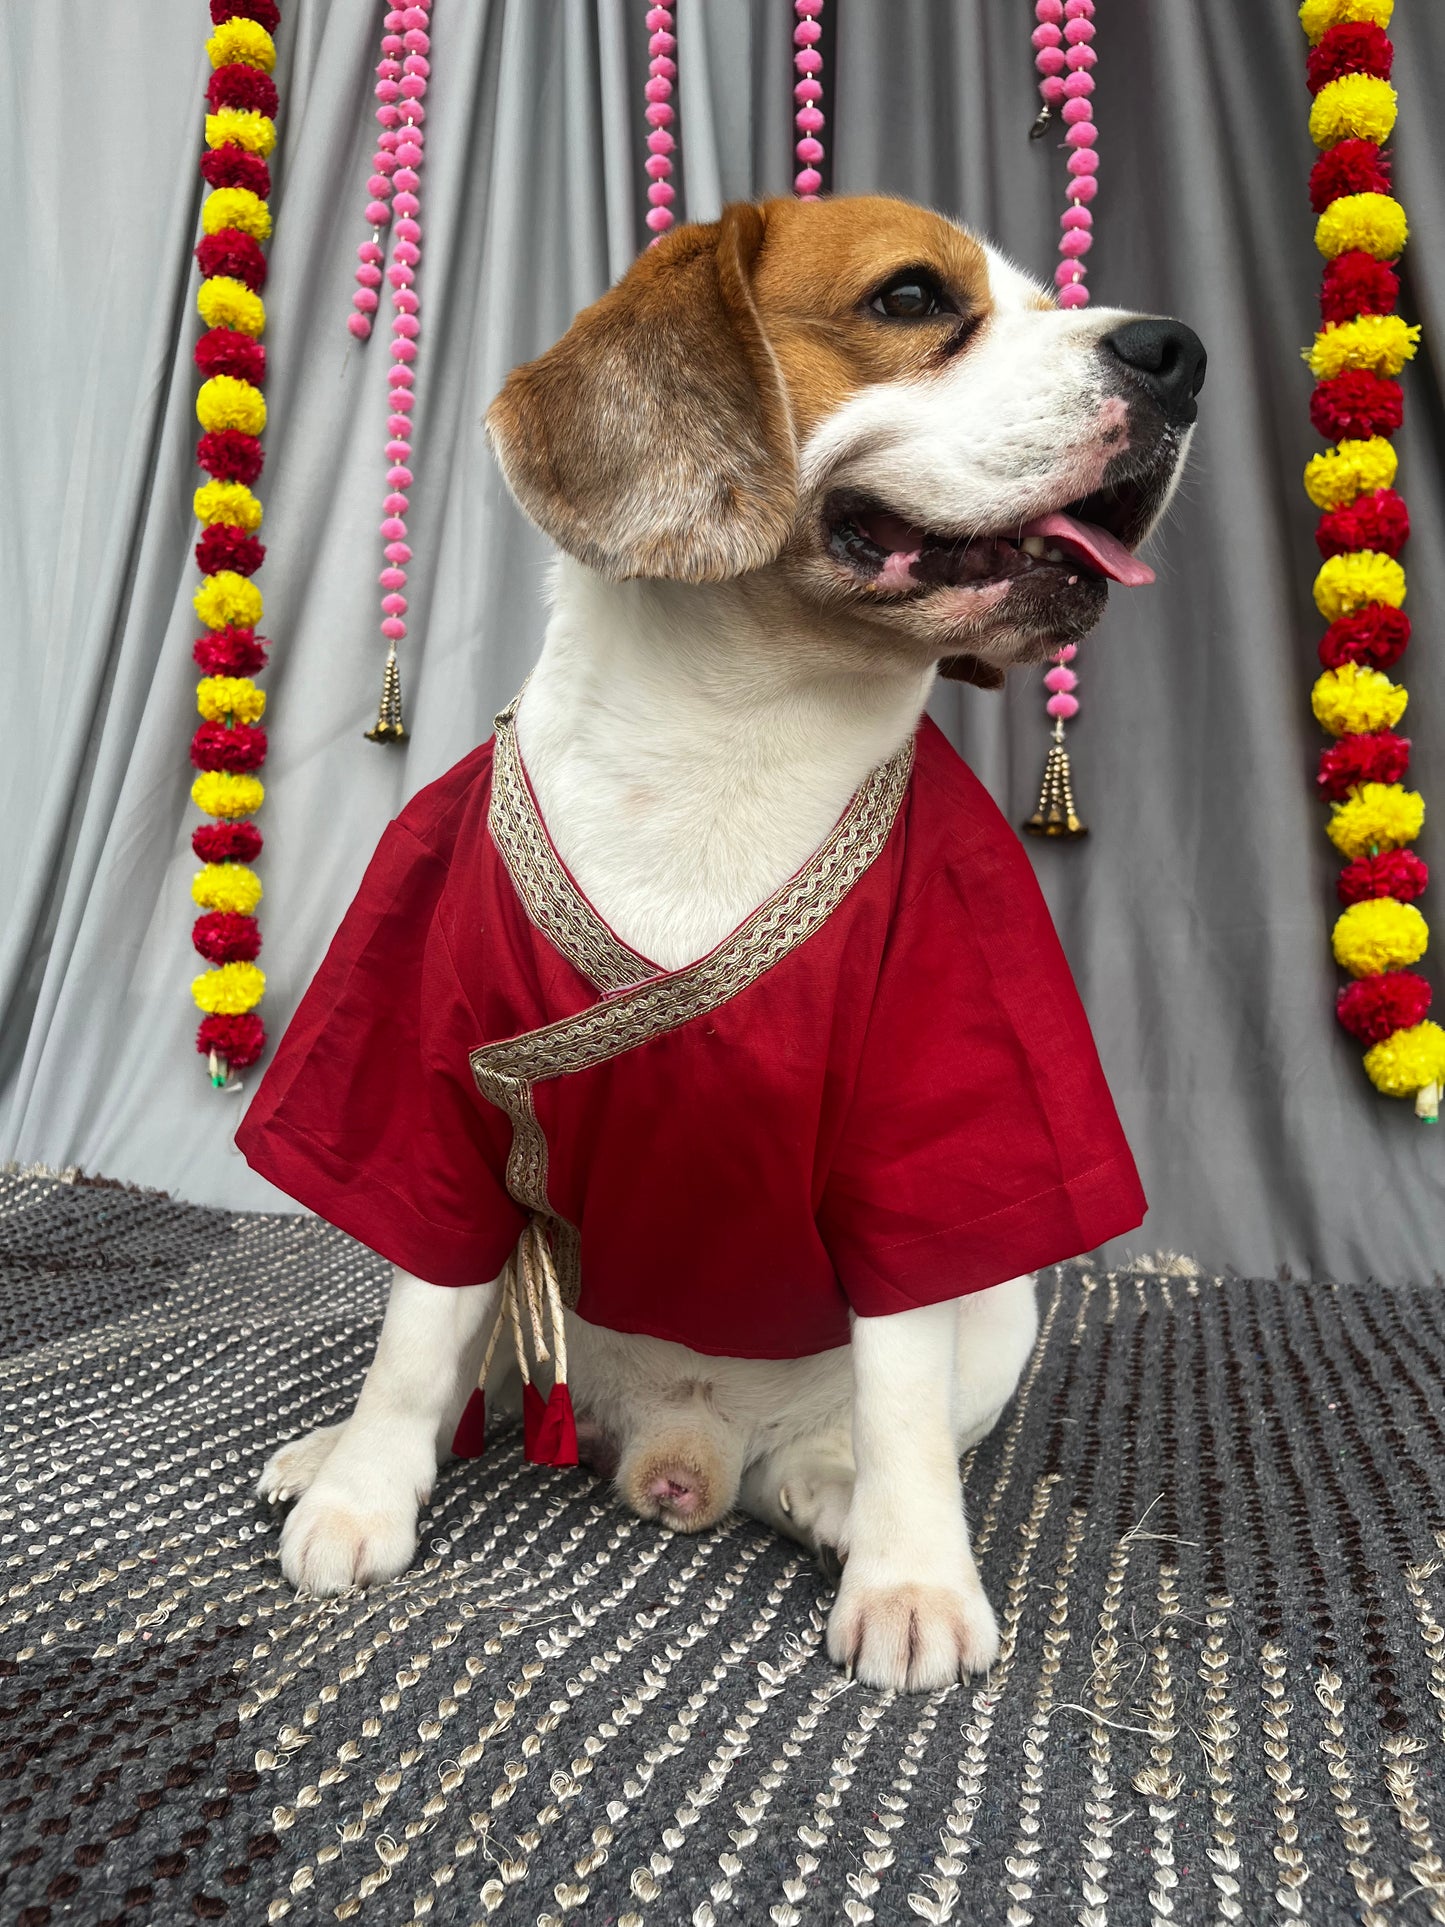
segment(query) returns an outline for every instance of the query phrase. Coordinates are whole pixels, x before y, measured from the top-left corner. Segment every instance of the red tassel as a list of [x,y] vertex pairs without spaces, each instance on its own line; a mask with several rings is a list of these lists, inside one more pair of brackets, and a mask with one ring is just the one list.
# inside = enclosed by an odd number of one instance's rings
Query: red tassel
[[546,1415],[546,1409],[540,1394],[533,1383],[529,1381],[524,1384],[522,1397],[525,1459],[533,1463],[547,1463],[540,1449],[540,1442]]
[[535,1439],[535,1461],[555,1466],[576,1466],[579,1461],[576,1423],[569,1390],[564,1382],[554,1385],[542,1416]]
[[457,1458],[474,1459],[483,1455],[486,1423],[484,1390],[479,1386],[473,1389],[456,1429],[452,1444],[452,1452]]

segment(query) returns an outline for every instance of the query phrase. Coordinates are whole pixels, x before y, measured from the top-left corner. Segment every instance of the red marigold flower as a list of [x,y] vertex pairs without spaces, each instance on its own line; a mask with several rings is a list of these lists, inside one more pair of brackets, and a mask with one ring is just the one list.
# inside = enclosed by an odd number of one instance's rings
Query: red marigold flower
[[1312,208],[1317,215],[1338,197],[1365,192],[1389,194],[1391,190],[1391,162],[1376,143],[1358,138],[1346,138],[1321,154],[1311,169],[1309,189]]
[[1393,267],[1360,250],[1347,250],[1329,263],[1322,276],[1320,304],[1323,321],[1336,324],[1351,320],[1362,314],[1384,314],[1392,312],[1398,300],[1399,276]]
[[1343,801],[1354,786],[1365,782],[1396,783],[1404,777],[1409,765],[1410,741],[1388,730],[1344,736],[1321,751],[1317,779],[1318,788],[1330,801]]
[[219,863],[230,861],[249,863],[259,855],[263,845],[262,833],[249,821],[202,823],[192,833],[191,846],[194,853],[202,862]]
[[276,0],[210,0],[210,11],[213,24],[218,25],[232,17],[243,17],[253,19],[268,32],[274,34],[279,23],[280,15]]
[[217,374],[225,374],[259,385],[264,381],[266,364],[265,346],[252,337],[234,329],[218,327],[209,330],[198,339],[194,352],[194,360],[202,375],[208,378]]
[[1408,644],[1411,631],[1410,619],[1404,612],[1381,603],[1368,605],[1336,620],[1327,629],[1319,645],[1319,657],[1326,668],[1338,668],[1350,660],[1385,670],[1397,661]]
[[262,199],[268,199],[271,191],[270,171],[264,158],[233,142],[203,151],[200,164],[202,174],[210,188],[235,187],[248,189]]
[[1424,978],[1411,971],[1397,970],[1373,977],[1356,980],[1343,988],[1337,997],[1337,1014],[1340,1022],[1351,1034],[1367,1045],[1379,1043],[1398,1029],[1409,1028],[1421,1021],[1431,1006],[1431,988]]
[[254,482],[262,471],[264,456],[259,438],[234,429],[205,432],[197,443],[197,461],[199,466],[218,479],[239,481],[248,485]]
[[190,754],[193,765],[198,769],[237,772],[257,769],[264,763],[267,752],[267,736],[263,728],[241,723],[227,727],[220,721],[206,721],[199,726],[192,740]]
[[1396,557],[1408,538],[1410,530],[1408,510],[1402,497],[1394,489],[1379,489],[1359,496],[1353,501],[1322,515],[1317,526],[1316,539],[1321,555],[1325,557],[1362,549],[1375,550]]
[[240,63],[233,63],[217,68],[212,74],[207,91],[208,101],[213,111],[225,107],[253,110],[267,117],[274,117],[277,111],[279,96],[275,85],[270,77],[256,68]]
[[208,1056],[213,1050],[234,1069],[243,1069],[258,1059],[265,1047],[266,1036],[263,1024],[253,1011],[237,1015],[212,1014],[205,1017],[198,1028],[196,1048],[201,1055]]
[[1324,85],[1347,74],[1365,74],[1388,79],[1392,70],[1394,48],[1387,34],[1376,24],[1365,22],[1346,22],[1331,27],[1311,50],[1307,58],[1307,81],[1311,94],[1317,94]]
[[195,547],[196,563],[202,574],[208,575],[227,570],[246,576],[253,575],[265,559],[265,547],[259,540],[242,529],[233,525],[217,524],[205,528]]
[[259,924],[255,917],[227,912],[210,912],[199,917],[193,926],[192,937],[194,949],[209,961],[218,964],[233,961],[253,961],[261,950],[261,936]]
[[1427,864],[1411,849],[1396,849],[1354,859],[1342,870],[1337,885],[1339,897],[1347,905],[1373,898],[1392,897],[1402,901],[1411,901],[1422,894],[1428,883],[1429,873]]
[[198,638],[193,647],[193,659],[205,675],[249,676],[264,668],[267,660],[268,639],[255,635],[254,629],[229,626],[210,631]]
[[1401,383],[1366,369],[1348,369],[1319,383],[1313,391],[1310,408],[1312,422],[1320,436],[1332,441],[1347,437],[1365,439],[1379,434],[1390,435],[1400,428],[1404,415]]
[[254,237],[231,227],[202,237],[193,253],[203,276],[225,275],[240,280],[254,292],[264,286],[267,276],[267,257]]

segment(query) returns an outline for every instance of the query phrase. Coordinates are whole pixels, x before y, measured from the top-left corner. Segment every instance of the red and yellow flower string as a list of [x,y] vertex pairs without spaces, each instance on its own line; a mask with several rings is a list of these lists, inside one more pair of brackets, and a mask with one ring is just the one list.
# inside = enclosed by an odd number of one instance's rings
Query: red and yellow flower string
[[252,578],[266,555],[257,535],[263,508],[252,488],[264,465],[260,437],[266,421],[263,287],[268,266],[263,248],[271,233],[269,156],[275,143],[274,31],[280,17],[274,0],[211,0],[212,34],[206,45],[212,65],[201,170],[208,187],[196,255],[202,276],[197,305],[207,330],[195,347],[195,361],[203,377],[195,407],[202,430],[196,457],[210,479],[195,491],[194,511],[203,528],[194,553],[203,578],[193,604],[207,632],[194,644],[201,722],[191,742],[192,799],[210,821],[195,828],[191,845],[204,866],[192,881],[192,896],[202,912],[193,927],[193,945],[211,967],[193,978],[192,993],[204,1015],[195,1040],[217,1088],[258,1058],[267,1040],[256,1008],[265,990],[265,976],[255,961],[262,943],[255,911],[263,889],[252,864],[263,843],[252,821],[265,793],[257,774],[266,756],[265,695],[252,678],[266,665],[267,641],[257,633],[263,599]]
[[1321,753],[1318,785],[1332,806],[1327,835],[1347,862],[1338,882],[1343,909],[1332,930],[1334,958],[1354,979],[1338,995],[1338,1019],[1366,1047],[1365,1070],[1382,1094],[1414,1098],[1419,1116],[1434,1122],[1445,1077],[1445,1030],[1427,1019],[1431,986],[1410,967],[1424,955],[1430,932],[1415,902],[1427,882],[1427,867],[1409,848],[1424,824],[1425,801],[1405,784],[1411,743],[1395,731],[1409,703],[1407,691],[1389,675],[1409,641],[1405,574],[1398,557],[1410,530],[1406,505],[1395,489],[1397,459],[1390,438],[1402,422],[1401,368],[1415,353],[1420,330],[1395,313],[1400,281],[1393,265],[1408,239],[1405,211],[1391,191],[1390,158],[1382,149],[1396,119],[1392,45],[1386,33],[1394,0],[1305,0],[1298,13],[1309,42],[1310,132],[1321,153],[1309,181],[1319,250],[1327,260],[1321,291],[1322,328],[1304,355],[1316,379],[1310,419],[1334,445],[1308,462],[1304,480],[1310,499],[1322,512],[1316,535],[1323,560],[1314,583],[1315,602],[1329,625],[1319,647],[1324,668],[1312,692],[1313,713],[1334,741]]

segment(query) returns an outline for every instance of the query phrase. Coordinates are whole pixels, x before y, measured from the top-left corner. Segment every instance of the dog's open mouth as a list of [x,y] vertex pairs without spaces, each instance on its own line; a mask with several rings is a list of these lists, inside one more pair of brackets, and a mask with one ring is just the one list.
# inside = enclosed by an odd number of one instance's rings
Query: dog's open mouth
[[878,593],[912,597],[944,587],[978,588],[1028,578],[1031,590],[1073,587],[1084,581],[1140,586],[1153,582],[1153,571],[1135,556],[1130,545],[1147,524],[1147,491],[1139,484],[1125,482],[1098,490],[1064,507],[1039,516],[1010,531],[966,535],[923,527],[890,510],[874,498],[842,491],[828,498],[823,514],[829,554]]

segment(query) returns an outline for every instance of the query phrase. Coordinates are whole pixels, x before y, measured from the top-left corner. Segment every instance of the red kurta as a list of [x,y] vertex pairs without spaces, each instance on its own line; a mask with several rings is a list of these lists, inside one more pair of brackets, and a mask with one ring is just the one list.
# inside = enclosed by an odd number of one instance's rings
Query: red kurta
[[1145,1203],[1074,984],[1028,861],[991,799],[932,724],[865,782],[822,851],[704,960],[662,973],[622,945],[586,902],[550,844],[521,765],[508,711],[494,738],[417,796],[389,828],[238,1132],[237,1144],[262,1176],[407,1271],[444,1287],[489,1280],[500,1272],[530,1214],[545,1223],[568,1300],[593,1324],[678,1341],[708,1354],[797,1357],[847,1342],[849,1309],[871,1316],[963,1295],[1082,1252],[1141,1223]]

